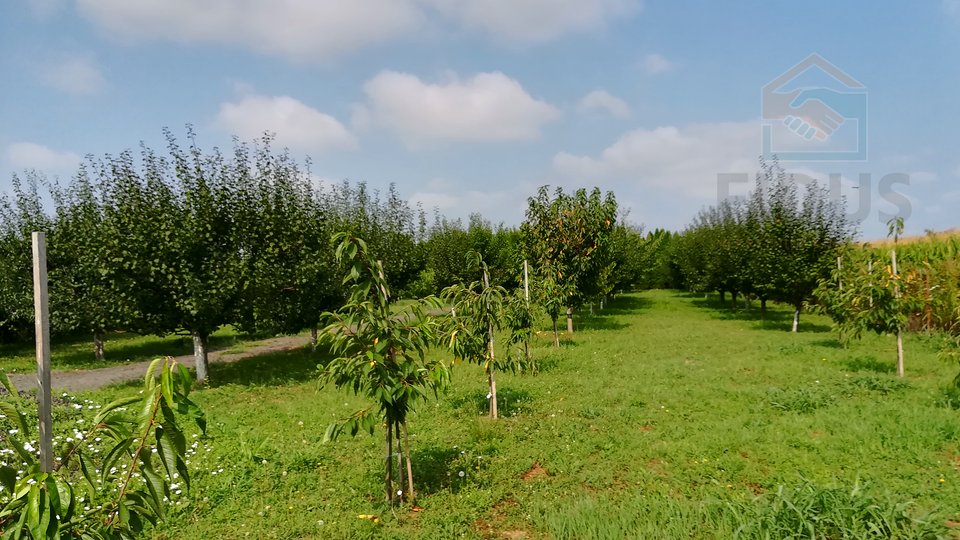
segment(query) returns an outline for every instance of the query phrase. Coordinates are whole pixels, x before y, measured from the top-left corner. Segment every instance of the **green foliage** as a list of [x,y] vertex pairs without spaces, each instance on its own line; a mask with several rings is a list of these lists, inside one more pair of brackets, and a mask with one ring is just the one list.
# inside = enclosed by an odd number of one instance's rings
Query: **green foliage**
[[[44,214],[39,189],[46,180],[35,171],[29,171],[22,177],[14,175],[12,179],[12,197],[0,194],[0,342],[27,339],[32,336],[34,318],[33,301],[31,235],[33,231],[48,232],[51,226],[49,218]],[[55,262],[55,257],[49,257],[51,265]]]
[[834,400],[833,396],[823,388],[810,388],[802,387],[788,390],[778,389],[772,389],[769,393],[768,400],[771,407],[777,410],[785,412],[810,413],[817,409],[830,405]]
[[[482,366],[489,383],[488,399],[490,403],[490,413],[493,418],[497,418],[497,391],[494,372],[521,372],[532,368],[532,363],[525,353],[518,354],[517,346],[528,341],[532,330],[533,318],[525,303],[520,304],[516,295],[509,295],[503,287],[490,284],[488,268],[479,253],[472,252],[467,255],[467,266],[473,268],[481,274],[483,280],[476,280],[467,285],[454,285],[443,290],[442,297],[452,309],[451,316],[446,319],[442,341],[450,350],[456,359],[474,363]],[[508,354],[497,356],[494,340],[494,333],[509,327]]]
[[886,260],[873,258],[873,254],[852,247],[843,254],[840,268],[834,267],[829,278],[821,281],[816,293],[821,309],[831,316],[843,340],[859,339],[866,330],[882,334],[894,333],[906,326],[910,316],[920,305],[915,296],[897,294],[908,287],[904,280],[913,280],[910,274],[894,274],[890,263],[889,252]]
[[890,497],[875,497],[868,494],[858,482],[849,488],[839,487],[820,487],[808,481],[791,488],[780,486],[773,492],[764,495],[751,502],[732,505],[730,517],[736,527],[736,538],[785,538],[826,539],[900,538],[933,539],[945,534],[944,526],[928,516],[911,516],[912,502]]
[[554,507],[544,507],[534,519],[549,532],[551,538],[562,539],[677,538],[682,537],[756,539],[881,539],[885,538],[928,539],[942,538],[948,530],[932,516],[915,516],[910,513],[914,504],[899,497],[870,495],[859,482],[850,487],[820,486],[803,479],[795,484],[777,486],[775,490],[749,499],[725,500],[709,497],[699,502],[654,493],[612,498],[580,497]]
[[[15,417],[17,428],[5,434],[3,454],[15,454],[20,466],[4,463],[0,468],[0,525],[6,538],[85,538],[96,539],[133,538],[149,525],[155,525],[166,516],[172,493],[180,484],[189,489],[190,476],[186,460],[186,438],[178,421],[178,417],[190,417],[205,431],[206,421],[198,406],[189,398],[191,378],[187,371],[170,359],[157,359],[148,368],[140,394],[116,400],[98,410],[91,427],[64,448],[51,472],[43,472],[34,447],[28,443],[32,425],[27,419],[27,404],[4,374],[1,381],[10,394],[0,404],[0,409],[9,417]],[[92,440],[105,442],[105,451],[86,445]]]
[[765,303],[769,299],[781,301],[793,306],[798,314],[804,303],[811,300],[820,281],[828,277],[840,250],[852,237],[852,227],[844,214],[842,203],[832,199],[828,190],[814,183],[801,188],[777,163],[761,161],[761,169],[755,188],[745,200],[724,201],[702,212],[679,240],[675,253],[676,261],[689,290],[753,295]]
[[[219,382],[198,395],[211,420],[212,451],[193,458],[192,505],[174,513],[153,536],[171,538],[277,538],[414,539],[525,535],[529,538],[735,538],[736,528],[767,512],[780,485],[791,502],[803,502],[792,493],[808,481],[819,491],[837,488],[849,492],[860,478],[861,494],[881,507],[915,501],[906,510],[909,517],[927,524],[893,534],[896,539],[928,526],[949,537],[945,521],[959,521],[960,474],[954,465],[960,433],[956,411],[937,400],[956,369],[937,359],[935,342],[918,335],[905,335],[906,346],[914,351],[909,386],[885,395],[847,382],[868,377],[895,380],[890,366],[872,360],[890,348],[891,338],[867,334],[844,350],[823,330],[791,336],[770,329],[769,321],[789,320],[791,308],[771,302],[765,328],[756,317],[727,317],[682,292],[652,291],[618,296],[582,333],[576,345],[554,349],[548,336],[535,336],[531,343],[533,357],[553,363],[536,377],[499,373],[501,423],[476,416],[486,410],[487,381],[480,366],[466,363],[457,366],[448,392],[418,407],[410,419],[419,509],[393,508],[382,501],[384,450],[381,427],[376,438],[342,436],[335,444],[319,444],[329,423],[367,405],[367,398],[330,387],[317,392],[315,372],[318,356],[308,350],[289,351],[222,366],[213,372]],[[816,389],[818,380],[834,398],[831,404],[808,413],[783,413],[768,405],[769,387]],[[810,314],[811,327],[829,326],[829,317]],[[378,516],[378,524],[357,515]],[[501,331],[498,346],[508,339]]]
[[[405,435],[408,413],[417,401],[426,400],[431,393],[435,396],[449,383],[449,372],[444,362],[426,356],[427,350],[437,339],[437,322],[428,315],[428,309],[439,307],[438,301],[430,298],[407,304],[397,310],[391,310],[389,288],[381,264],[373,259],[365,242],[347,233],[338,233],[333,237],[338,261],[348,266],[348,272],[343,282],[349,285],[347,303],[334,313],[326,313],[322,339],[335,358],[320,369],[322,383],[349,389],[373,402],[376,413],[367,408],[359,411],[343,422],[331,424],[324,439],[335,439],[345,430],[355,435],[362,430],[372,433],[375,426],[383,422],[387,427],[387,462],[386,491],[388,500],[393,501],[395,497],[391,480],[391,434],[396,433],[399,440],[401,427]],[[414,497],[412,472],[408,476],[407,497]],[[407,462],[409,463],[409,444],[404,435]]]
[[519,283],[516,269],[522,264],[518,250],[519,232],[501,225],[496,227],[477,214],[471,214],[466,228],[460,220],[449,220],[437,215],[435,223],[428,231],[428,237],[422,246],[425,252],[425,271],[429,277],[430,293],[438,293],[447,287],[458,284],[467,283],[475,280],[472,265],[463,265],[464,253],[477,252],[489,265],[490,280],[492,284],[508,287],[513,287]]
[[611,248],[611,237],[616,226],[618,206],[612,191],[604,195],[596,187],[588,194],[584,188],[567,195],[562,188],[557,188],[551,197],[548,186],[542,186],[535,197],[529,197],[525,222],[520,226],[525,255],[531,263],[539,300],[556,326],[556,321],[563,307],[572,308],[578,307],[588,300],[609,293],[614,285],[612,277],[616,265]]

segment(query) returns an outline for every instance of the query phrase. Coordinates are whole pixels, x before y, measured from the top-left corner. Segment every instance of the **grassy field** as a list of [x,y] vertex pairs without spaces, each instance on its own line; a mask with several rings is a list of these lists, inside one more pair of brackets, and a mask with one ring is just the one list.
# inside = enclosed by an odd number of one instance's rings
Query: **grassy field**
[[[193,353],[193,348],[190,336],[173,335],[162,337],[141,335],[132,333],[112,332],[105,335],[105,360],[97,361],[94,355],[92,338],[76,338],[53,341],[51,353],[51,364],[54,370],[65,370],[88,369],[107,367],[121,363],[149,360],[162,355],[179,356]],[[12,373],[36,370],[34,343],[0,344],[0,368]],[[243,341],[251,339],[228,326],[220,329],[210,336],[210,345],[213,350],[242,346]]]
[[[765,323],[757,320],[757,311],[736,312],[682,293],[655,291],[622,297],[596,317],[581,317],[577,336],[555,351],[546,332],[539,337],[533,352],[544,363],[540,375],[500,377],[501,421],[484,418],[486,389],[480,368],[458,365],[450,393],[420,408],[410,421],[419,508],[388,508],[382,500],[382,431],[321,445],[326,424],[355,410],[362,402],[348,394],[316,387],[316,365],[323,357],[299,350],[212,368],[213,386],[196,394],[210,421],[209,440],[198,440],[190,465],[196,469],[192,491],[155,538],[646,538],[811,537],[807,525],[831,538],[869,536],[871,526],[880,527],[877,537],[949,538],[955,521],[960,521],[960,415],[943,391],[958,369],[937,359],[935,340],[915,335],[906,340],[906,380],[894,377],[894,339],[872,336],[845,349],[839,346],[826,318],[805,315],[800,335],[789,334],[789,312],[773,309]],[[81,397],[104,402],[123,390],[113,389]]]

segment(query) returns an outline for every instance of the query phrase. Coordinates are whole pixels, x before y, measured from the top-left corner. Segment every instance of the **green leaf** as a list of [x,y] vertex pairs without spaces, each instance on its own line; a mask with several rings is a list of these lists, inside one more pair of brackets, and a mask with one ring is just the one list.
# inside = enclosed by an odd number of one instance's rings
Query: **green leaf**
[[12,419],[17,427],[25,437],[29,432],[29,425],[24,414],[20,412],[18,408],[11,403],[4,401],[0,401],[0,409],[7,417]]
[[0,486],[8,493],[14,493],[17,477],[17,470],[8,466],[0,466]]
[[107,416],[109,414],[119,408],[126,407],[136,402],[142,398],[135,396],[131,396],[115,400],[106,405],[101,408],[95,417],[93,423],[95,426],[101,424]]
[[0,383],[7,391],[10,394],[15,398],[20,398],[20,395],[18,389],[10,379],[6,371],[7,370],[0,370]]
[[161,369],[160,383],[161,387],[161,392],[166,402],[168,407],[174,407],[174,401],[173,397],[174,389],[173,375],[172,371],[167,364],[164,364]]

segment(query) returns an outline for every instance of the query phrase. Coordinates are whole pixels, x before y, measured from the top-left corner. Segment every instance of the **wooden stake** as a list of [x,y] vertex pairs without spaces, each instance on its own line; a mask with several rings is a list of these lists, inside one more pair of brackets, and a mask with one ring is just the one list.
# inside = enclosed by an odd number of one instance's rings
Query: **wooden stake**
[[[489,408],[490,416],[493,420],[498,418],[497,389],[493,367],[495,360],[494,330],[492,321],[488,323],[488,357],[486,371],[487,371],[489,387]],[[486,267],[483,268],[483,281],[485,289],[489,289],[489,276]]]
[[[902,329],[900,325],[897,326],[897,364],[896,368],[898,377],[902,377],[905,375],[904,366],[904,355],[903,348]],[[896,249],[892,249],[891,252],[892,272],[895,280],[895,297],[899,302],[900,296],[900,291],[898,279],[898,273]]]
[[842,256],[838,256],[837,258],[838,278],[838,286],[840,291],[844,290],[843,289],[842,274],[841,276],[842,268]]
[[47,264],[45,234],[41,232],[34,232],[32,236],[36,342],[36,353],[38,372],[38,401],[41,471],[48,473],[53,471],[53,465],[51,397],[51,378],[50,355]]
[[528,264],[527,260],[524,260],[523,268],[524,274],[524,289],[526,304],[529,309],[530,298],[529,289]]

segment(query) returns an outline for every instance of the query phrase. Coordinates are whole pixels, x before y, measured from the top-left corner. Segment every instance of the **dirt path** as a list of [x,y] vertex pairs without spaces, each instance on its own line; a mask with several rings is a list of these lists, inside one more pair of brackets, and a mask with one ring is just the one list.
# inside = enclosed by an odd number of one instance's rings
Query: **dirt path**
[[[151,361],[144,361],[97,369],[66,371],[53,371],[52,376],[52,386],[53,390],[74,391],[94,390],[107,386],[138,379],[143,377]],[[225,351],[210,351],[209,356],[209,363],[230,363],[256,356],[302,347],[308,342],[308,338],[300,336],[283,336],[249,344],[243,351],[232,353]],[[10,378],[19,389],[35,389],[37,385],[37,378],[35,374],[11,374]],[[192,368],[194,363],[192,355],[176,356],[177,361],[186,366]]]

